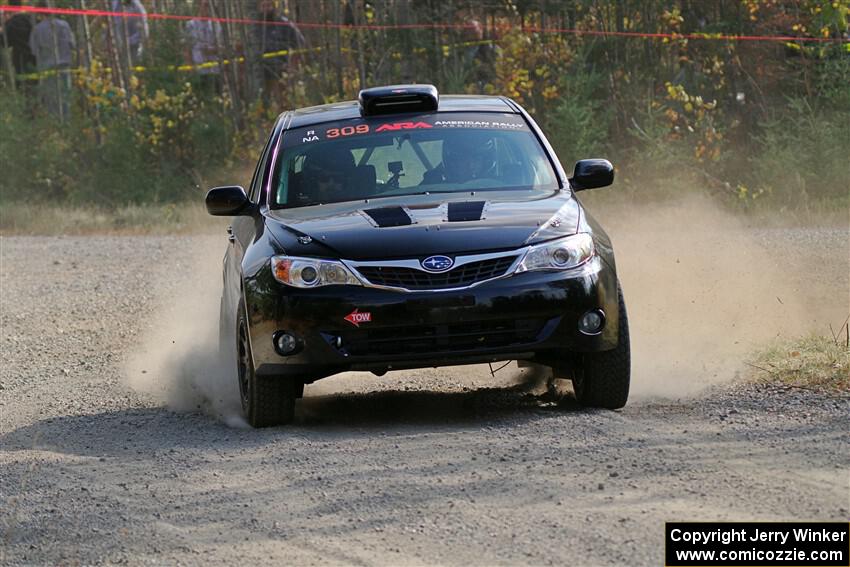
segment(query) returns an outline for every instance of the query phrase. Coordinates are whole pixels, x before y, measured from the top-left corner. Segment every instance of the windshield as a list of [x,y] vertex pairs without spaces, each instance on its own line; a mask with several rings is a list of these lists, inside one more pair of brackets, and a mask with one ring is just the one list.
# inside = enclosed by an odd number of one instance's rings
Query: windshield
[[557,189],[556,175],[537,139],[521,116],[507,113],[440,113],[414,116],[346,120],[286,131],[272,184],[271,207],[288,208],[364,199],[429,193],[502,190]]

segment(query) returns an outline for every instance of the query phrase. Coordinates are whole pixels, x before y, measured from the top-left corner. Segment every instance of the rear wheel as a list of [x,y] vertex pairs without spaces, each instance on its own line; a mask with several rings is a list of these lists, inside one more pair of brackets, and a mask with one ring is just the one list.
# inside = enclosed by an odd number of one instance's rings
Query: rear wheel
[[618,284],[619,321],[618,328],[618,342],[616,348],[608,351],[582,354],[575,365],[572,381],[577,401],[583,406],[616,409],[622,408],[627,402],[630,384],[630,346],[627,314],[622,292]]
[[243,412],[252,427],[267,427],[289,423],[293,420],[296,400],[303,390],[303,384],[279,376],[257,376],[254,367],[247,321],[245,315],[244,304],[240,301],[237,318],[236,339],[237,373]]

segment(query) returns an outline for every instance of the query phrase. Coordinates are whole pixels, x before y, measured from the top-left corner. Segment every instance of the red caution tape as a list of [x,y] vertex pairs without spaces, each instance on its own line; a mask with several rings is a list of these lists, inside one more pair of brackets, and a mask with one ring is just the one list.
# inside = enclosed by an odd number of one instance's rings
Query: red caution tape
[[[88,9],[46,8],[0,5],[0,12],[25,12],[72,16],[82,16],[128,18],[146,17],[152,20],[194,20],[259,25],[281,25],[286,26],[294,24],[301,28],[328,29],[402,30],[427,29],[476,29],[475,24],[437,23],[393,24],[361,24],[357,25],[313,22],[272,21],[237,18],[209,17],[156,13],[149,13],[144,16],[138,13]],[[576,29],[526,26],[525,31],[536,33],[558,34],[583,36],[626,37],[677,40],[683,39],[694,40],[745,41],[794,42],[840,43],[850,43],[850,38],[835,38],[751,35],[736,35],[705,33],[661,33],[585,30]]]

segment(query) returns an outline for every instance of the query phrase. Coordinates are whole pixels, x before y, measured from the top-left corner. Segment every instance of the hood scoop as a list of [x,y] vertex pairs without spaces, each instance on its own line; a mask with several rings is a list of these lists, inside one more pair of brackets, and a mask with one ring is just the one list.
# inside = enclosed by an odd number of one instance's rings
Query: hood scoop
[[413,220],[408,213],[403,207],[382,207],[380,208],[367,209],[362,211],[375,226],[382,228],[390,227],[405,226],[413,224]]
[[450,222],[481,221],[486,201],[468,201],[466,202],[452,202],[448,203],[447,220]]

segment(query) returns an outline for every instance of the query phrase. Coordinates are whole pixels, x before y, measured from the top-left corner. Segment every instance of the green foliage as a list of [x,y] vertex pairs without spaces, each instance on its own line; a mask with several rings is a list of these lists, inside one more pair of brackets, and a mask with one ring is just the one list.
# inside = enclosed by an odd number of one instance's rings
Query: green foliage
[[559,101],[547,118],[546,129],[549,133],[549,139],[567,169],[577,159],[606,155],[608,147],[610,126],[612,115],[602,91],[602,78],[596,74],[570,74],[563,80],[559,93]]
[[0,198],[4,202],[16,201],[91,203],[115,207],[129,203],[169,203],[200,195],[197,185],[215,169],[229,164],[228,159],[232,153],[233,124],[227,116],[228,102],[216,96],[203,101],[196,98],[189,83],[181,84],[182,89],[170,96],[160,89],[150,93],[140,82],[132,81],[138,93],[128,97],[106,77],[96,77],[101,67],[94,65],[91,72],[80,79],[76,107],[87,102],[90,113],[74,112],[71,123],[62,124],[19,97],[0,97],[0,152],[9,163],[0,179]]
[[839,56],[822,61],[816,70],[815,87],[822,104],[827,107],[841,111],[850,111],[850,51],[847,56]]
[[849,188],[850,169],[850,107],[839,109],[814,106],[805,98],[789,98],[787,107],[775,113],[772,119],[762,124],[761,133],[755,137],[759,147],[751,159],[752,167],[753,185],[766,191],[786,204],[813,197],[826,198],[847,206],[850,202]]
[[3,160],[3,169],[0,175],[0,197],[3,201],[14,200],[34,200],[61,197],[64,193],[64,189],[70,181],[65,172],[64,161],[71,148],[67,139],[59,129],[51,128],[53,121],[43,117],[33,121],[26,101],[19,96],[0,97],[0,154]]

